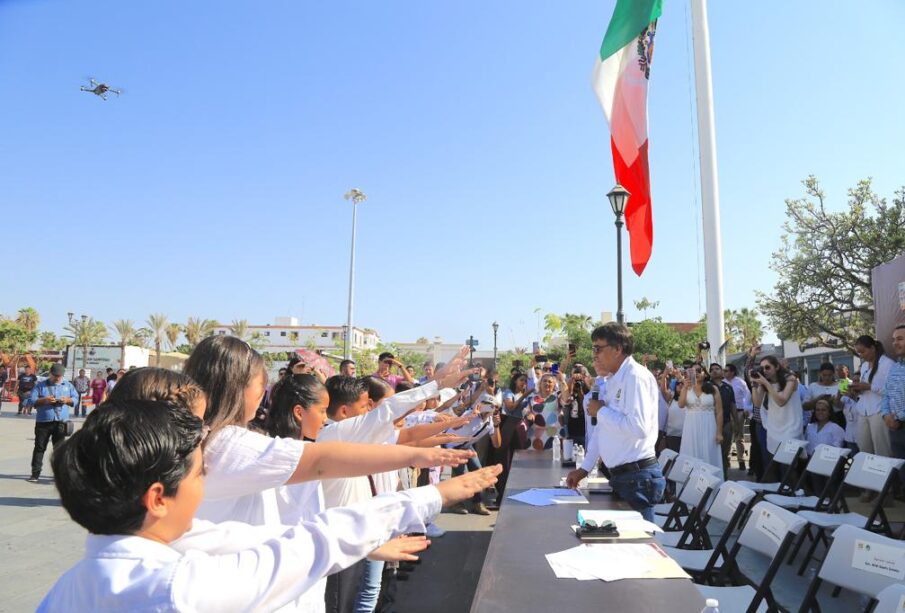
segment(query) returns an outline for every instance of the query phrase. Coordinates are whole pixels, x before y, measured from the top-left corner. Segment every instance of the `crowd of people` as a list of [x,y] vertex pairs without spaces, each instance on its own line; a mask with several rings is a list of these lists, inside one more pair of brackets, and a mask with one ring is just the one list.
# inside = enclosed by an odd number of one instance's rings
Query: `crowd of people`
[[[465,367],[466,347],[446,364],[425,364],[421,380],[390,353],[380,354],[378,371],[361,377],[354,361],[344,360],[330,378],[297,356],[271,385],[262,357],[245,342],[230,336],[213,336],[199,343],[180,373],[149,367],[67,382],[62,365],[54,365],[47,380],[20,376],[20,413],[36,412],[32,478],[37,481],[48,441],[54,444],[52,464],[63,506],[90,534],[84,559],[57,581],[40,609],[117,607],[212,608],[212,602],[232,603],[230,607],[316,611],[378,611],[390,601],[402,567],[444,532],[431,522],[442,506],[456,513],[489,514],[501,501],[514,453],[520,449],[588,449],[565,483],[574,488],[600,465],[617,494],[650,521],[667,485],[655,456],[665,446],[727,470],[733,446],[740,467],[761,477],[780,443],[791,438],[806,439],[810,453],[819,443],[905,458],[905,325],[894,330],[894,361],[876,339],[861,337],[856,345],[862,368],[850,377],[846,367],[822,364],[818,380],[807,386],[779,360],[752,347],[743,367],[696,362],[656,369],[635,360],[631,329],[618,324],[605,324],[592,331],[593,371],[574,360],[572,347],[558,364],[535,352],[526,366],[516,362],[503,386],[496,371]],[[74,435],[69,417],[89,394],[97,407]],[[744,423],[751,435],[750,464],[745,467]],[[450,467],[451,478],[440,479],[441,468]]]

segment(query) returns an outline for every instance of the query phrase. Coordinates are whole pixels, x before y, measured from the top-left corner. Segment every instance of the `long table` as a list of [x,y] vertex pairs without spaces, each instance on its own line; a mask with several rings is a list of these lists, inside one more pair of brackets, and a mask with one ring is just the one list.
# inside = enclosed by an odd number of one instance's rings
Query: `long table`
[[[705,605],[704,600],[689,579],[597,581],[580,581],[573,579],[557,579],[545,558],[545,554],[561,551],[580,544],[569,527],[575,523],[577,509],[630,509],[624,501],[614,501],[612,495],[588,494],[590,505],[556,505],[537,507],[504,498],[484,563],[470,613],[497,613],[559,611],[579,612],[592,611],[611,611],[624,613],[665,610],[676,613],[699,613]],[[552,452],[527,450],[516,453],[507,483],[506,496],[531,488],[556,486],[569,470],[552,461]]]

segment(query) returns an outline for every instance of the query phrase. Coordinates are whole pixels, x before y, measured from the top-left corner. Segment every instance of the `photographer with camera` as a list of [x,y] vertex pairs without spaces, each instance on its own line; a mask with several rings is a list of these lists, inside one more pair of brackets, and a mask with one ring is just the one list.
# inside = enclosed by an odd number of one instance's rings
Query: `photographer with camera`
[[776,450],[787,439],[801,439],[803,430],[801,398],[798,392],[798,381],[792,373],[780,365],[779,360],[772,354],[761,359],[759,366],[751,370],[749,377],[753,385],[752,400],[754,406],[760,409],[760,414],[766,434],[766,453],[763,460],[765,466],[769,465]]

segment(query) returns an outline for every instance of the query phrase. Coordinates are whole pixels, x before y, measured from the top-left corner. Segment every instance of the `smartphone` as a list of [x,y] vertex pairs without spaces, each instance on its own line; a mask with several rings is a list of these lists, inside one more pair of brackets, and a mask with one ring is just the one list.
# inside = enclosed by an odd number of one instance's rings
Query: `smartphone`
[[673,361],[670,359],[666,361],[665,366],[667,370],[671,370],[674,366]]
[[532,343],[532,352],[536,354],[539,352],[539,342],[536,341]]
[[573,343],[568,343],[568,355],[572,356],[576,355],[577,351],[577,346]]
[[559,363],[553,363],[551,366],[551,373],[555,375],[556,374],[558,374],[559,370]]
[[548,358],[544,355],[536,355],[534,360],[538,363],[546,363]]
[[686,379],[690,384],[694,384],[696,381],[696,372],[694,367],[686,369],[685,373]]

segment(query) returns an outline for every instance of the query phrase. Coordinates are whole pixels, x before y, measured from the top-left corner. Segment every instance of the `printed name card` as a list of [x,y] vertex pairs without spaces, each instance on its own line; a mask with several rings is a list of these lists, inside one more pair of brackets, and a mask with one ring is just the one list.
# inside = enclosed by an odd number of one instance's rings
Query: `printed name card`
[[898,548],[886,545],[856,539],[853,552],[852,567],[856,569],[893,578],[902,581],[905,577],[905,549]]
[[893,464],[892,458],[883,457],[870,454],[866,454],[863,466],[864,471],[886,477],[892,468]]
[[734,511],[737,509],[742,499],[742,495],[740,491],[730,486],[727,490],[725,500],[726,504]]
[[694,465],[693,461],[686,459],[680,468],[683,475],[688,475],[692,470]]
[[801,447],[801,442],[794,440],[789,440],[784,443],[784,452],[794,455],[798,452]]
[[786,530],[786,525],[783,519],[770,510],[765,509],[761,509],[756,520],[755,528],[774,541],[777,546],[781,544],[785,536]]
[[695,488],[698,493],[702,495],[707,491],[709,483],[708,480],[704,474],[700,474],[696,480],[695,484]]
[[820,459],[825,461],[834,462],[838,461],[842,454],[842,448],[832,446],[828,445],[820,445]]

